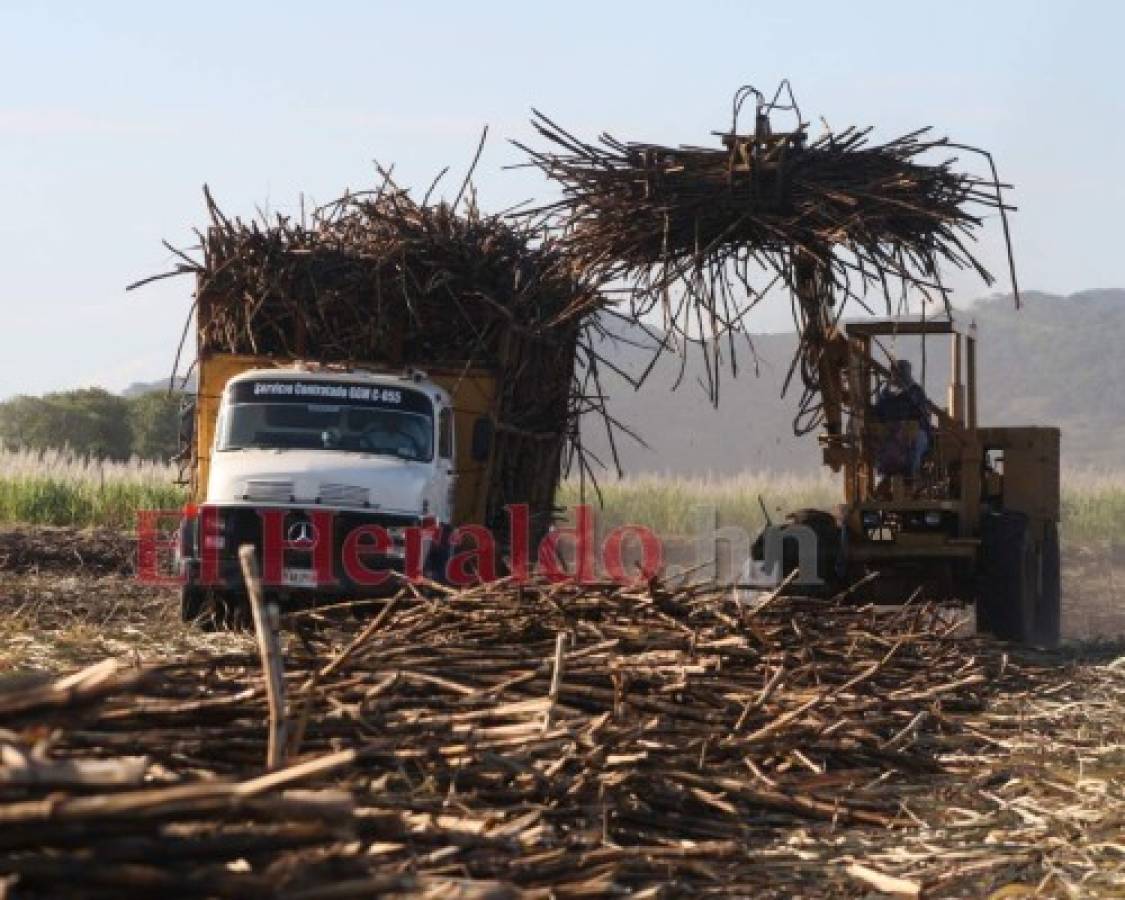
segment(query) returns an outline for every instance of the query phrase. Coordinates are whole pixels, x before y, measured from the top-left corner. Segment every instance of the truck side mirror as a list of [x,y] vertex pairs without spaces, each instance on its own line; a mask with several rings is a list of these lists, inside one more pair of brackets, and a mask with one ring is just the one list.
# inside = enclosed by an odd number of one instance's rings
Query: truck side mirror
[[194,397],[185,394],[181,399],[178,414],[178,440],[179,450],[177,458],[190,458],[192,445],[194,439],[196,402]]
[[483,463],[487,461],[491,452],[493,433],[493,424],[489,418],[483,416],[476,419],[473,426],[471,446],[471,457],[476,462]]

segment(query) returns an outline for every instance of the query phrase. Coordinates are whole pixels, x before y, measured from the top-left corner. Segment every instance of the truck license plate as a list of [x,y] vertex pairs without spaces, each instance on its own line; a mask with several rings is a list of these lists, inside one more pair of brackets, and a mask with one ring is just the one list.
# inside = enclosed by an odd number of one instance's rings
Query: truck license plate
[[282,581],[285,586],[298,587],[317,587],[316,570],[307,569],[284,568],[282,575]]

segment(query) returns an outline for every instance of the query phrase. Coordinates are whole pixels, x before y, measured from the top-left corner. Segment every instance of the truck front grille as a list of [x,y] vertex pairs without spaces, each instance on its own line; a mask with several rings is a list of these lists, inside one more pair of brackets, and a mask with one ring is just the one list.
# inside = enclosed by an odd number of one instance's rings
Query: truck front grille
[[323,504],[334,506],[342,506],[365,507],[369,505],[370,497],[369,489],[361,486],[335,483],[322,483],[319,488],[318,500]]
[[248,500],[268,502],[289,502],[293,501],[294,483],[290,480],[273,480],[251,479],[246,482],[246,489],[243,499]]

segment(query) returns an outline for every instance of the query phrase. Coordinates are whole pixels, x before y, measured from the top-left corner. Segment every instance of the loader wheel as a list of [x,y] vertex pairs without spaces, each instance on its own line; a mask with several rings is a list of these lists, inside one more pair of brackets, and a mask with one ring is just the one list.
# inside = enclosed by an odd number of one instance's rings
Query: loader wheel
[[1037,643],[1047,647],[1057,647],[1061,637],[1061,563],[1057,524],[1053,521],[1046,524],[1041,550],[1041,589],[1036,617],[1035,638]]
[[978,604],[978,629],[988,631],[998,639],[1022,643],[1032,643],[1036,638],[1036,622],[1039,605],[1041,558],[1030,531],[1027,515],[1011,511],[1003,511],[985,518],[982,529],[982,545],[984,577]]
[[[801,526],[809,528],[816,537],[817,575],[825,584],[814,590],[818,594],[832,591],[837,578],[836,566],[839,559],[841,546],[841,534],[840,525],[832,514],[820,509],[806,508],[788,514],[782,527]],[[781,547],[781,577],[785,577],[798,568],[799,560],[798,544],[793,540],[783,540]],[[765,536],[768,529],[764,529],[753,542],[751,549],[751,560],[761,561],[765,559]],[[801,590],[808,590],[803,585]]]
[[[817,576],[831,586],[837,578],[836,568],[839,557],[841,544],[841,531],[840,524],[832,514],[824,510],[812,508],[799,509],[787,517],[787,524],[807,526],[815,534],[817,541]],[[797,567],[796,549],[791,542],[787,542],[783,547],[784,573],[788,574],[792,569]]]

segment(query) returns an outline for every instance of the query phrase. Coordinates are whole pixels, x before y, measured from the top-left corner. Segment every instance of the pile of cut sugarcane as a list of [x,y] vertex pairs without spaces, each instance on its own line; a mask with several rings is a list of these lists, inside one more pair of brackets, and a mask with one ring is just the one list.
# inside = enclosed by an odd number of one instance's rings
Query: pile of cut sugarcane
[[[707,589],[539,582],[499,583],[428,597],[409,586],[358,625],[331,609],[291,615],[285,655],[288,740],[286,765],[266,772],[267,699],[259,658],[235,654],[140,666],[103,663],[61,680],[8,683],[0,694],[0,872],[15,896],[218,896],[359,897],[388,893],[476,896],[567,896],[629,890],[809,893],[834,882],[863,887],[876,869],[810,862],[817,854],[791,846],[793,835],[851,836],[880,845],[918,830],[941,793],[1004,782],[983,760],[1023,727],[1015,717],[988,725],[988,698],[1002,684],[1008,692],[1041,683],[1047,672],[1008,659],[996,645],[951,636],[956,624],[935,607],[910,605],[892,612],[799,598],[741,598]],[[998,849],[996,858],[1026,867],[1035,861]]]

